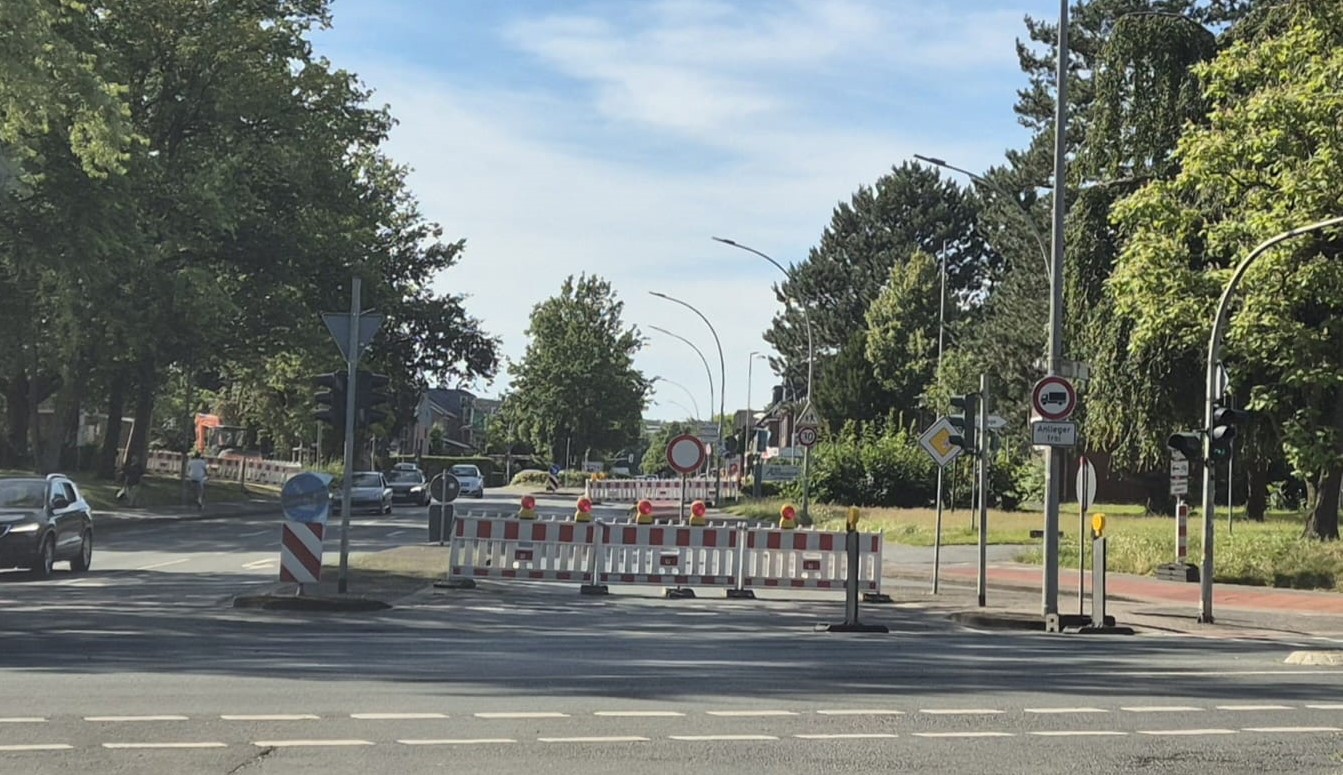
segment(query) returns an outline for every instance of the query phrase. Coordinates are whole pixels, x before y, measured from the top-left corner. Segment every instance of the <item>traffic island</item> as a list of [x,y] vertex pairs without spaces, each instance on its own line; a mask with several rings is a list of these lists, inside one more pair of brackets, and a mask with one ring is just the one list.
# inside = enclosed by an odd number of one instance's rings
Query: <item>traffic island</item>
[[366,612],[392,609],[392,605],[383,601],[359,596],[295,595],[262,594],[238,596],[233,599],[233,607],[241,609],[281,611],[335,612]]
[[1317,666],[1333,666],[1343,668],[1343,651],[1294,651],[1285,660],[1285,664]]

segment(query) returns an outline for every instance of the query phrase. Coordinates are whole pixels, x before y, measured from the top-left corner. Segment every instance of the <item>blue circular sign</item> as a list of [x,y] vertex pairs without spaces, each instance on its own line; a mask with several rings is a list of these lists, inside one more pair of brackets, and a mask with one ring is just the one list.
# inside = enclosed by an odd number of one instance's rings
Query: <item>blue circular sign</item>
[[280,500],[285,517],[292,521],[303,523],[323,523],[327,521],[330,508],[329,488],[331,477],[308,472],[298,474],[286,481],[282,488]]

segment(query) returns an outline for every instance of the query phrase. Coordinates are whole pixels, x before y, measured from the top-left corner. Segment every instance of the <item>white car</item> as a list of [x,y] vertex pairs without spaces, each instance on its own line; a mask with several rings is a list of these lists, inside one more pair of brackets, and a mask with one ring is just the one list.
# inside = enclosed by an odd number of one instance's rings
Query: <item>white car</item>
[[451,467],[450,472],[460,483],[460,496],[473,496],[477,498],[483,498],[484,478],[477,466],[473,464],[458,464]]

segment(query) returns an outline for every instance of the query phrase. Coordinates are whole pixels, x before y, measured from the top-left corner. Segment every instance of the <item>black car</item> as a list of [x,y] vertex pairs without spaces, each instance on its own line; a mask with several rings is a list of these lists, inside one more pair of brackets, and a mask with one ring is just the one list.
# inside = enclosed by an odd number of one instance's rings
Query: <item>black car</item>
[[0,477],[0,568],[28,568],[35,578],[49,578],[55,562],[69,561],[72,572],[86,572],[91,564],[93,544],[93,522],[90,508],[74,483],[63,475],[53,474],[46,477]]
[[388,485],[391,489],[393,502],[427,505],[430,499],[425,478],[422,472],[418,470],[395,469],[385,474]]

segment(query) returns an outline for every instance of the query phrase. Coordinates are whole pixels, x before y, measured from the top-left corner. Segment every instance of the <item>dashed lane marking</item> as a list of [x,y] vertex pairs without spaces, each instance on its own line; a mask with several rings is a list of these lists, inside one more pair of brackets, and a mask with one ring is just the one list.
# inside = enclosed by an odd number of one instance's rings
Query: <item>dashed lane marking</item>
[[229,714],[220,716],[221,720],[232,721],[289,721],[318,720],[319,716],[310,714]]
[[115,750],[120,749],[207,749],[228,748],[226,743],[209,741],[211,742],[124,742],[103,743],[102,747]]
[[812,740],[888,739],[897,738],[897,734],[887,733],[836,733],[834,734],[797,734],[792,736],[797,739]]
[[1053,730],[1049,731],[1033,731],[1028,734],[1039,736],[1056,737],[1111,736],[1123,736],[1128,734],[1127,732],[1112,730]]
[[505,738],[476,738],[474,739],[401,739],[396,741],[400,744],[414,746],[459,745],[500,744],[510,744],[517,743],[517,739]]
[[637,736],[591,736],[587,737],[546,737],[538,738],[538,742],[549,743],[607,743],[630,742],[649,742],[649,738]]
[[278,563],[278,559],[274,558],[268,558],[244,563],[241,567],[245,569],[252,570],[263,568],[270,565]]
[[829,709],[816,711],[818,715],[841,716],[862,716],[905,715],[905,711],[889,709]]
[[1001,714],[1005,711],[994,709],[979,709],[971,708],[969,709],[920,709],[920,713],[931,715],[992,715]]
[[0,723],[46,723],[47,719],[43,717],[0,717]]
[[1308,704],[1304,707],[1311,709],[1322,710],[1343,710],[1343,704],[1333,703],[1331,704]]
[[1109,713],[1105,709],[1090,707],[1075,707],[1071,708],[1063,707],[1047,707],[1045,708],[1027,708],[1023,709],[1025,713],[1040,714],[1076,714],[1099,713]]
[[795,716],[799,715],[797,712],[784,710],[726,710],[724,711],[706,711],[707,715],[722,717],[766,717]]
[[1256,711],[1279,710],[1293,710],[1291,706],[1276,704],[1235,704],[1231,705],[1219,705],[1215,707],[1219,710],[1230,711]]
[[177,559],[154,563],[136,568],[137,571],[144,571],[167,567],[188,562],[190,561],[190,558],[180,558]]
[[40,743],[38,744],[12,744],[0,745],[0,752],[16,752],[71,750],[73,746],[68,744],[60,743],[48,744]]
[[90,722],[149,722],[172,721],[185,721],[190,719],[186,716],[182,715],[129,715],[125,716],[85,716],[84,720]]
[[1190,706],[1127,706],[1120,709],[1124,711],[1138,713],[1161,712],[1199,712],[1203,710],[1202,708]]
[[668,717],[684,717],[686,714],[682,712],[672,711],[660,711],[654,710],[644,711],[635,710],[631,711],[595,711],[594,715],[600,717],[618,717],[641,718]]
[[1275,733],[1309,733],[1338,732],[1343,730],[1338,727],[1320,726],[1316,727],[1298,726],[1283,726],[1281,727],[1261,727],[1245,728],[1241,731],[1252,732]]
[[1159,730],[1140,730],[1136,733],[1152,736],[1188,736],[1211,735],[1230,735],[1235,734],[1238,732],[1232,729],[1211,728],[1207,729],[1181,729]]
[[489,719],[535,719],[558,718],[568,718],[568,714],[557,712],[481,712],[473,714],[478,718]]
[[774,736],[764,735],[674,735],[669,737],[673,740],[691,742],[736,742],[759,741],[776,741],[780,738]]
[[982,732],[918,732],[912,733],[915,737],[934,738],[982,738],[1005,737],[1011,737],[1016,736],[1012,733],[992,731],[984,731]]
[[373,713],[354,713],[350,714],[351,719],[366,720],[408,720],[431,719],[444,719],[448,718],[448,714],[430,712],[424,713],[381,713],[375,712]]
[[370,741],[358,739],[295,739],[293,740],[270,740],[254,741],[253,746],[266,748],[303,747],[322,747],[371,746],[376,744]]

